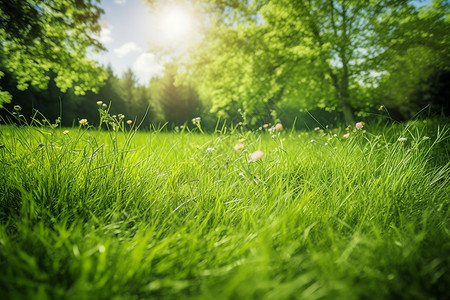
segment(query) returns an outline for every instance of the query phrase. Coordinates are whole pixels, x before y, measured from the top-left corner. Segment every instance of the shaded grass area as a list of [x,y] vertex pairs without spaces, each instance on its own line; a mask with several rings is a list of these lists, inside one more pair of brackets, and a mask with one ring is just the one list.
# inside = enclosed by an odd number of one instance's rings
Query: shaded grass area
[[[98,131],[82,126],[63,135],[63,130],[43,127],[1,126],[0,138],[0,217],[0,293],[10,298],[123,299],[153,298],[256,299],[317,299],[404,298],[449,299],[450,238],[449,223],[450,166],[449,127],[430,121],[426,123],[417,121],[408,124],[373,128],[368,124],[364,131],[351,129],[349,139],[342,138],[345,130],[298,132],[285,131],[275,135],[239,130],[214,134],[113,131]],[[261,149],[265,154],[261,160],[251,161],[248,154]],[[243,137],[245,148],[236,152],[232,147]]]

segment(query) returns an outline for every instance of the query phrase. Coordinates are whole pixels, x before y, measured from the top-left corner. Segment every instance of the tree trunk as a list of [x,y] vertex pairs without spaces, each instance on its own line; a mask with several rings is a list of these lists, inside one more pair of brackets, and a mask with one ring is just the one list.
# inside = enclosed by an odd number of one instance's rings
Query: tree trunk
[[346,125],[353,125],[355,122],[352,109],[348,102],[344,102],[342,105],[342,108],[345,121]]

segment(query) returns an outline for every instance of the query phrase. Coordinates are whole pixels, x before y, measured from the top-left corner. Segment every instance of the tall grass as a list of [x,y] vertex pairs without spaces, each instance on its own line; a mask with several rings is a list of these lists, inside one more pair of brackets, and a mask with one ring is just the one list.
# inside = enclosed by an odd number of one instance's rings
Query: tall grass
[[[450,166],[449,127],[431,121],[417,122],[373,128],[368,124],[361,130],[350,129],[349,139],[342,138],[345,130],[319,130],[308,132],[283,131],[278,135],[234,129],[209,135],[185,131],[179,133],[139,132],[124,123],[107,131],[82,126],[68,129],[68,133],[50,126],[0,126],[0,293],[11,299],[136,299],[140,298],[209,299],[312,299],[408,298],[439,299],[449,298],[450,238],[449,222]],[[255,162],[250,160],[249,153],[262,149],[265,157]],[[244,137],[244,150],[237,151],[232,147]]]

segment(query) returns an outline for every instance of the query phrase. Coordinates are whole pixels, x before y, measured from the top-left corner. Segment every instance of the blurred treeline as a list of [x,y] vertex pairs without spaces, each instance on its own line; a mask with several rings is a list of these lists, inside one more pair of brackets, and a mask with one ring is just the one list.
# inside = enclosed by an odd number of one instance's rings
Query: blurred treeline
[[[10,113],[14,111],[14,106],[18,105],[22,108],[21,113],[30,121],[34,115],[40,121],[44,115],[51,122],[61,116],[61,126],[77,126],[80,119],[85,118],[89,120],[90,124],[97,125],[99,121],[98,105],[96,101],[101,101],[109,106],[110,114],[124,114],[126,120],[130,119],[137,123],[141,123],[141,129],[162,128],[172,129],[182,125],[193,127],[191,119],[201,117],[201,124],[204,130],[211,131],[217,126],[218,122],[222,125],[225,120],[221,120],[214,114],[210,113],[210,104],[208,99],[201,99],[194,86],[180,85],[175,82],[178,67],[173,63],[167,65],[163,75],[152,79],[147,85],[139,84],[137,79],[130,69],[119,77],[115,74],[110,66],[106,67],[108,77],[98,93],[88,92],[84,95],[76,95],[72,88],[63,93],[57,88],[53,79],[55,74],[50,71],[48,75],[51,79],[47,88],[42,90],[32,86],[24,91],[19,90],[14,75],[3,68],[0,68],[6,75],[0,79],[0,85],[13,96],[11,103],[4,103],[4,109],[0,109],[0,116],[5,120],[13,120]],[[394,95],[401,88],[394,85],[388,89],[384,86],[379,87],[379,102],[374,104],[370,110],[356,112],[357,116],[364,119],[383,118],[401,121],[414,117],[420,112],[420,117],[449,116],[450,82],[450,72],[440,70],[423,79],[420,84],[410,88],[411,93],[407,95],[407,102],[404,95]],[[336,126],[344,122],[340,112],[321,109],[302,111],[281,102],[275,104],[269,102],[264,109],[256,112],[259,121],[255,126],[280,120],[288,127],[294,126],[298,129],[306,129],[316,127],[318,123]],[[238,102],[233,109],[225,113],[229,116],[225,122],[229,125],[245,124],[246,117]],[[379,110],[381,104],[389,111]],[[387,93],[391,97],[384,97]]]

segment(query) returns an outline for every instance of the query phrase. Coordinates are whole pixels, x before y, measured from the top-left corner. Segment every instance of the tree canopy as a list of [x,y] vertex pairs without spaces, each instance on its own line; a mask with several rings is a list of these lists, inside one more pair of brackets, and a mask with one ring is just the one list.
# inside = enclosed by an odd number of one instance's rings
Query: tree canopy
[[277,103],[281,102],[301,110],[318,108],[343,111],[347,123],[353,122],[353,111],[373,106],[385,94],[380,88],[399,86],[405,79],[401,74],[407,73],[409,66],[416,67],[414,74],[407,74],[408,86],[414,86],[434,69],[449,70],[449,33],[448,2],[435,0],[430,7],[420,8],[411,1],[381,0],[375,1],[338,0],[308,1],[271,0],[249,1],[225,0],[221,1],[193,0],[193,4],[202,12],[206,20],[203,24],[203,39],[189,50],[186,75],[196,81],[202,96],[212,99],[214,112],[225,112],[237,104],[257,118],[260,112],[268,111]]
[[[56,73],[55,82],[57,87],[63,91],[73,87],[76,94],[83,94],[89,90],[96,91],[107,76],[103,68],[99,67],[96,62],[85,57],[88,51],[100,51],[105,49],[95,38],[101,28],[98,21],[103,11],[99,6],[99,0],[11,0],[7,1],[0,1],[0,55],[2,67],[15,74],[18,89],[24,90],[31,85],[45,90],[50,79],[49,71]],[[0,91],[0,103],[10,100],[10,94],[4,91]],[[0,73],[0,78],[5,74]]]

